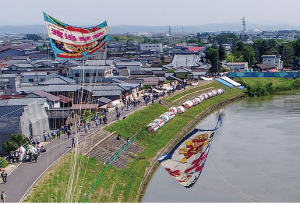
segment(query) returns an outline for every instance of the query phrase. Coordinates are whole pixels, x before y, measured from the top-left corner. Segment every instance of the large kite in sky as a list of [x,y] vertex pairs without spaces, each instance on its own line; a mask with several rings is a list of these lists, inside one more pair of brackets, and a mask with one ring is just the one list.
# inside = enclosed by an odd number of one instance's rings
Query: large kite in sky
[[45,13],[44,14],[44,18],[46,25],[47,32],[50,39],[50,43],[56,58],[65,59],[81,59],[89,56],[94,53],[106,44],[110,38],[109,31],[106,21],[96,26],[92,27],[87,27],[85,28],[72,26],[61,22]]
[[215,129],[207,130],[195,129],[185,136],[169,153],[162,156],[157,159],[163,167],[165,167],[166,171],[173,177],[181,184],[187,188],[191,187],[195,184],[198,179],[205,164],[211,145],[213,139],[216,133],[222,122],[221,117],[219,117],[217,124]]

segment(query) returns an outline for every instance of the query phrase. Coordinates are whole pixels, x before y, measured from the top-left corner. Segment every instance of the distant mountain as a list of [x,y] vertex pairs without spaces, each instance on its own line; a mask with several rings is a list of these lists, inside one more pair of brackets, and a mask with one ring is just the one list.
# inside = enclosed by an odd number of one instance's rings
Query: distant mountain
[[[222,24],[210,24],[194,26],[171,26],[172,33],[179,32],[192,32],[196,33],[196,32],[219,31],[242,31],[242,24],[224,23]],[[119,26],[109,26],[111,34],[118,34],[138,32],[143,32],[147,33],[152,32],[162,32],[166,33],[169,29],[169,26],[142,26],[124,25]],[[0,34],[46,34],[46,30],[45,25],[35,25],[17,26],[13,26],[9,25],[7,26],[0,26]],[[295,26],[283,24],[279,25],[268,25],[250,24],[246,25],[247,30],[253,29],[257,29],[262,31],[266,31],[271,30],[269,31],[284,30],[300,30],[300,26]]]

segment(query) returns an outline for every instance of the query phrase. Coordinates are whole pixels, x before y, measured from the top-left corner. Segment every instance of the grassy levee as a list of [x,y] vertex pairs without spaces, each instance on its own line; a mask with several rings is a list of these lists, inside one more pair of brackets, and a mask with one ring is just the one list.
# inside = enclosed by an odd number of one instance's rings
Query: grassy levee
[[[110,165],[103,175],[100,181],[88,198],[88,202],[137,202],[139,197],[141,183],[145,177],[146,170],[157,156],[157,152],[161,151],[168,143],[192,121],[194,120],[197,115],[211,107],[222,102],[238,96],[243,95],[243,91],[236,88],[229,89],[216,81],[205,86],[195,88],[187,92],[189,100],[198,95],[201,90],[209,87],[222,88],[226,91],[224,94],[206,100],[182,114],[178,114],[170,121],[153,133],[149,133],[146,129],[147,125],[156,118],[157,118],[169,108],[158,104],[150,104],[130,115],[125,120],[121,120],[106,127],[106,130],[113,131],[125,137],[129,137],[136,136],[136,142],[146,149],[128,164],[129,168],[125,169],[117,169]],[[99,176],[100,172],[105,165],[94,158],[88,158],[82,155],[78,156],[71,152],[52,167],[41,179],[26,198],[25,202],[83,202],[86,196]],[[171,101],[165,103],[165,104],[177,106],[179,102],[174,104],[171,102],[185,95],[179,93],[176,98],[170,97]],[[72,171],[74,164],[75,158],[78,160],[76,170]],[[75,175],[73,183],[70,182],[73,175]],[[72,196],[69,198],[70,192]]]

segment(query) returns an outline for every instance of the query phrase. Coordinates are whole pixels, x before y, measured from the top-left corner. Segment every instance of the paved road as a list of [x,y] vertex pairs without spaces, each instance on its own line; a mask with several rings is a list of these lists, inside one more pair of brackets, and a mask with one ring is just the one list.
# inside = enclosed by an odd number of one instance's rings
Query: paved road
[[[38,159],[37,163],[33,162],[23,162],[14,170],[8,175],[7,182],[6,184],[0,183],[0,192],[5,191],[6,196],[7,194],[6,202],[11,202],[16,203],[21,201],[38,179],[41,176],[46,172],[49,167],[55,163],[61,156],[70,151],[71,147],[71,139],[68,140],[66,135],[62,135],[61,138],[53,140],[48,144],[45,147],[47,151],[45,153],[41,153],[41,155]],[[96,128],[92,128],[86,135],[82,132],[78,141],[82,140],[86,137],[93,134],[93,133],[106,125],[102,124]],[[144,102],[136,107],[131,106],[129,111],[125,108],[124,114],[123,112],[120,118],[124,118],[123,117],[125,113],[127,115],[144,106]],[[107,114],[108,122],[109,124],[116,121],[116,111]]]

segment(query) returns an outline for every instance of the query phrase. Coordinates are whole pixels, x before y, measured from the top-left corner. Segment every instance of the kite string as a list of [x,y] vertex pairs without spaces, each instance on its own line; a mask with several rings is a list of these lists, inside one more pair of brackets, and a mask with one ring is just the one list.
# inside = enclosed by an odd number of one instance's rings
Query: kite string
[[206,123],[216,118],[217,117],[219,117],[219,115],[216,115],[210,119],[207,120],[199,124],[195,127],[195,129],[199,129],[200,127],[201,126]]
[[256,202],[251,198],[251,197],[244,193],[236,187],[229,183],[216,169],[209,161],[208,162],[219,176],[230,186],[240,193],[241,194],[254,203]]

